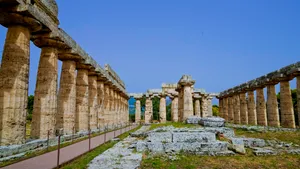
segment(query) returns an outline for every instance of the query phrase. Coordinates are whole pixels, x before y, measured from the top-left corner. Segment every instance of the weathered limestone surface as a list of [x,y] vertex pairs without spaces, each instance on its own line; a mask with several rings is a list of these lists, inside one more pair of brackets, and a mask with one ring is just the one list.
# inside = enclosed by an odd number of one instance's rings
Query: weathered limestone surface
[[171,108],[172,106],[171,114],[171,118],[173,122],[178,122],[178,97],[174,97],[174,100],[173,98],[171,105],[172,103]]
[[89,76],[88,75],[89,86],[89,90],[88,88],[89,94],[89,129],[93,130],[97,129],[98,124],[97,123],[97,107],[98,103],[97,90],[97,76],[93,75]]
[[208,107],[208,102],[206,98],[202,98],[201,101],[201,105],[200,105],[202,108],[202,116],[200,117],[208,117],[209,116]]
[[228,96],[228,121],[230,122],[234,122],[234,109],[233,105],[234,97],[230,96],[229,98]]
[[275,85],[268,85],[267,88],[267,113],[268,125],[270,126],[279,127],[280,125],[279,116],[278,105],[277,98],[276,94]]
[[109,90],[109,86],[108,84],[104,84],[104,112],[103,110],[104,116],[104,123],[105,125],[109,125],[110,119],[109,120],[110,116],[110,112],[109,107],[110,107],[109,94],[110,94]]
[[41,53],[39,65],[38,69],[36,87],[35,92],[33,112],[32,116],[31,137],[34,138],[43,138],[41,139],[47,138],[48,132],[50,130],[50,138],[55,137],[55,129],[57,110],[57,78],[58,74],[57,70],[58,58],[58,52],[57,48],[51,47],[43,47]]
[[228,97],[227,97],[223,99],[223,116],[225,117],[222,117],[226,120],[224,121],[228,121]]
[[146,98],[145,113],[145,123],[148,124],[146,123],[151,123],[152,117],[152,112],[153,114],[152,109],[152,101],[150,97],[148,97]]
[[248,124],[255,125],[257,125],[256,107],[255,102],[254,95],[254,91],[248,91],[248,98],[247,102],[248,110]]
[[98,99],[98,107],[97,105],[98,109],[97,116],[98,124],[98,128],[103,128],[105,126],[104,117],[104,82],[101,80],[97,80],[97,91],[98,97],[97,95]]
[[207,100],[207,106],[208,110],[207,108],[208,114],[208,116],[213,116],[212,107],[212,97],[208,97]]
[[135,116],[135,122],[138,123],[140,122],[141,118],[141,103],[139,99],[136,99],[136,103]]
[[242,124],[248,124],[248,113],[247,106],[246,93],[240,93],[239,98],[240,96],[240,119]]
[[280,84],[280,100],[281,118],[281,123],[283,127],[294,128],[295,128],[294,110],[293,109],[292,97],[291,94],[289,81],[281,81]]
[[75,128],[75,123],[76,101],[76,62],[71,60],[64,60],[62,66],[62,68],[60,80],[60,84],[58,98],[58,110],[56,120],[56,130],[63,129],[63,133],[68,135],[73,133]]
[[195,116],[201,117],[201,112],[200,103],[200,99],[196,99],[195,102]]
[[160,101],[160,108],[159,106],[160,113],[159,111],[160,121],[161,123],[165,123],[166,121],[166,100],[165,96],[161,96]]
[[240,100],[239,95],[235,95],[233,96],[234,102],[234,106],[233,104],[234,110],[234,123],[236,124],[240,124]]
[[0,144],[3,145],[20,144],[25,142],[25,130],[27,109],[28,89],[29,63],[30,32],[28,28],[21,26],[12,26],[8,28],[2,58],[0,73]]
[[86,131],[88,130],[89,114],[89,93],[88,74],[88,70],[86,69],[78,69],[77,73],[76,86],[76,110],[75,123],[75,127],[76,131]]
[[223,105],[223,100],[224,102],[223,98],[220,98],[219,101],[219,116],[223,118],[224,118]]
[[180,115],[180,121],[185,121],[188,117],[193,116],[194,113],[193,108],[193,89],[192,87],[196,81],[192,80],[192,77],[187,75],[183,75],[181,79],[179,80],[177,89],[176,89],[182,97],[183,98],[178,101],[182,104],[180,107],[179,113]]
[[267,126],[267,120],[266,109],[266,105],[264,96],[264,92],[263,88],[259,88],[257,89],[256,90],[256,103],[257,119],[257,123],[258,125]]

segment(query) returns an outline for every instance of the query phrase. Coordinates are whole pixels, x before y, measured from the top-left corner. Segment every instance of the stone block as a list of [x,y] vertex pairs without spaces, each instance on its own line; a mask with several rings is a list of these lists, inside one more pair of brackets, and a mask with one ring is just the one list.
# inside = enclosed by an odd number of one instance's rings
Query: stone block
[[266,146],[265,140],[261,139],[253,138],[243,138],[244,143],[245,147],[262,147]]
[[159,154],[164,153],[164,148],[163,143],[159,142],[148,142],[147,145],[149,151],[155,154]]
[[145,140],[152,142],[157,142],[168,143],[172,142],[172,133],[170,132],[152,132],[154,133],[149,133],[147,139]]
[[195,116],[191,116],[187,118],[186,121],[187,124],[199,124],[199,122],[201,118],[202,117]]
[[216,141],[216,137],[214,133],[204,132],[184,132],[176,133],[177,132],[173,133],[173,142],[186,142],[190,143],[197,142],[203,143],[212,142]]
[[261,156],[272,155],[277,155],[277,152],[273,151],[273,150],[261,148],[258,148],[252,152],[257,156]]
[[137,152],[142,152],[147,150],[147,144],[143,141],[138,141],[136,144],[136,148]]
[[243,138],[231,138],[231,143],[229,144],[228,145],[229,150],[231,150],[237,153],[242,154],[246,154],[246,150],[245,150]]
[[203,117],[205,118],[201,118],[199,122],[199,124],[205,127],[224,127],[225,125],[225,119],[218,117]]

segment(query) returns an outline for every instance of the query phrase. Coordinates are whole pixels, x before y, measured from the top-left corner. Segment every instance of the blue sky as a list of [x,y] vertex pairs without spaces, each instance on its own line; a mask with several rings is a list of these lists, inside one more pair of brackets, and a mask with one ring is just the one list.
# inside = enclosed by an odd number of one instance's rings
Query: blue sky
[[[150,88],[159,88],[163,82],[176,83],[183,74],[190,74],[196,81],[195,87],[204,88],[209,92],[219,92],[277,69],[300,60],[300,21],[300,1],[296,0],[279,1],[275,0],[232,0],[222,1],[212,0],[208,1],[196,0],[115,0],[107,1],[92,0],[88,1],[58,1],[60,26],[69,34],[101,65],[109,63],[125,82],[128,92],[144,92]],[[33,94],[34,92],[40,49],[31,44],[31,53],[30,82],[29,94]],[[4,45],[6,28],[0,26],[0,46]],[[291,86],[295,88],[295,81],[291,81]]]

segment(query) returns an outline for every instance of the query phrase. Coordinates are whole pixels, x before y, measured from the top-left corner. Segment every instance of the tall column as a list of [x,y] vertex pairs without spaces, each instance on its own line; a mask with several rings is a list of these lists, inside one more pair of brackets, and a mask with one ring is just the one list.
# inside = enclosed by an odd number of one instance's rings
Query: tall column
[[50,138],[55,137],[55,130],[57,110],[57,81],[58,73],[57,69],[58,61],[58,50],[51,42],[56,40],[47,39],[43,39],[44,42],[41,52],[40,60],[38,69],[34,101],[31,130],[31,138],[38,138],[45,139],[48,135],[48,130],[50,133]]
[[98,128],[103,128],[105,126],[104,115],[104,82],[100,79],[98,79],[97,83],[98,103],[98,112],[97,116],[98,124]]
[[225,97],[223,100],[223,116],[225,117],[223,117],[227,123],[228,119],[228,97]]
[[119,98],[119,96],[118,98],[119,94],[118,90],[115,90],[115,110],[117,114],[117,122],[118,124],[122,124],[122,112],[120,111]]
[[232,123],[234,122],[234,112],[233,101],[234,101],[232,96],[229,96],[228,99],[228,121]]
[[160,103],[159,112],[160,110],[159,114],[160,120],[159,118],[160,123],[165,123],[166,121],[166,96],[162,94],[160,98]]
[[19,25],[17,26],[10,26],[7,31],[5,43],[2,57],[2,61],[0,69],[0,145],[4,145],[21,144],[25,142],[25,137],[26,129],[25,131],[27,109],[28,89],[29,65],[30,37],[30,33],[29,29],[23,26]]
[[207,98],[207,102],[208,112],[208,116],[213,116],[212,105],[212,99],[214,99],[210,96],[208,97]]
[[94,130],[98,129],[97,128],[97,107],[98,103],[97,90],[97,75],[95,73],[91,72],[90,73],[88,77],[89,89],[88,88],[89,94],[89,129]]
[[267,126],[267,120],[266,109],[266,105],[264,96],[264,92],[263,88],[259,88],[257,89],[256,90],[256,103],[257,119],[257,123],[258,125]]
[[110,88],[110,118],[111,116],[110,120],[111,118],[111,122],[114,126],[116,123],[116,113],[114,107],[115,109],[114,104],[115,104],[114,99],[114,90],[112,86]]
[[140,98],[136,98],[136,102],[135,113],[135,123],[140,123],[141,117],[141,105]]
[[76,61],[70,60],[63,60],[62,69],[60,79],[60,84],[58,96],[58,110],[56,118],[56,130],[58,130],[63,129],[63,133],[67,135],[72,134],[75,126],[75,122],[76,102]]
[[248,124],[253,125],[257,125],[257,121],[256,106],[254,96],[254,91],[248,91],[247,107],[248,109]]
[[201,113],[200,102],[200,98],[195,98],[195,116],[201,117]]
[[202,113],[202,117],[208,117],[209,116],[208,107],[208,102],[207,98],[203,97],[202,96],[201,101]]
[[298,123],[300,127],[300,76],[297,76],[297,106],[298,110],[297,108],[298,114]]
[[267,86],[267,115],[268,125],[270,126],[279,127],[280,125],[279,116],[278,105],[275,86],[276,85],[272,84]]
[[152,115],[153,111],[152,113],[152,101],[151,97],[147,97],[146,99],[145,112],[145,122],[146,124],[151,123]]
[[178,92],[178,121],[182,121],[182,106],[183,108],[182,103],[183,103],[182,100],[183,93],[182,92]]
[[89,127],[89,92],[88,73],[88,69],[86,68],[81,67],[77,69],[76,88],[76,108],[75,123],[75,127],[76,131],[87,131]]
[[179,97],[175,96],[172,101],[172,106],[171,104],[172,109],[171,114],[171,118],[173,122],[178,122],[178,98]]
[[280,103],[281,117],[281,121],[282,127],[293,128],[295,128],[295,122],[293,106],[291,92],[289,81],[281,81],[280,84]]
[[219,98],[219,116],[223,118],[224,118],[223,105],[223,100],[224,102],[223,98]]
[[240,98],[240,114],[241,124],[248,124],[248,111],[247,106],[246,93],[242,92],[242,94],[241,92],[239,96]]
[[240,119],[240,101],[239,94],[237,94],[233,96],[234,101],[233,105],[234,109],[234,123],[236,124],[240,124],[241,120]]

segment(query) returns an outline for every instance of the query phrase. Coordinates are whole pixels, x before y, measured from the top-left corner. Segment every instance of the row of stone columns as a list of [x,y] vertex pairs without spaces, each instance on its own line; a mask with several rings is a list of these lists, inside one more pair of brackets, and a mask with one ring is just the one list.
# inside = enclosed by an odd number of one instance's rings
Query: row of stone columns
[[[293,78],[285,79],[280,82],[280,115],[279,112],[275,86],[278,83],[268,83],[264,86],[259,87],[255,89],[243,90],[236,93],[232,93],[224,97],[219,97],[220,112],[221,116],[226,120],[238,124],[243,124],[258,125],[267,126],[295,128],[295,119],[292,98],[291,93],[290,82],[288,81]],[[297,85],[298,117],[300,117],[300,108],[299,104],[300,92],[300,79],[297,75]],[[267,89],[267,100],[265,100],[264,91],[264,87],[268,88]],[[256,100],[254,97],[254,92],[256,89]]]
[[[128,96],[120,91],[110,82],[102,79],[98,79],[98,76],[91,66],[79,63],[80,57],[61,50],[65,47],[59,40],[50,38],[50,34],[44,34],[40,35],[34,34],[32,38],[35,44],[41,48],[41,52],[37,75],[31,131],[31,137],[45,139],[50,132],[50,138],[55,136],[57,131],[63,132],[63,134],[71,134],[75,131],[84,131],[97,129],[103,124],[111,124],[127,123],[129,119],[128,114]],[[33,31],[32,27],[28,24],[36,24],[37,21],[25,23],[26,27],[19,23],[8,27],[4,48],[0,72],[0,145],[20,144],[25,142],[25,136],[28,90],[30,37]],[[63,61],[60,83],[58,92],[58,68],[57,64],[59,59]]]

